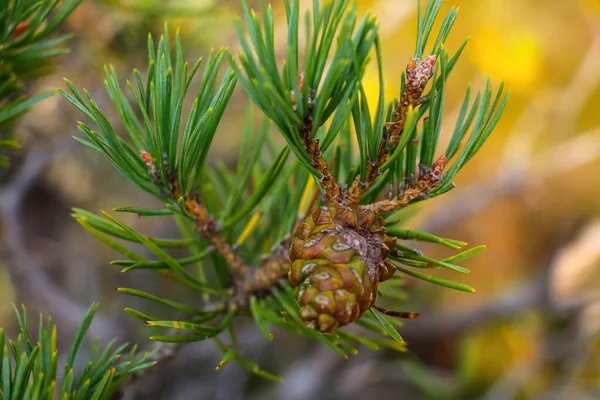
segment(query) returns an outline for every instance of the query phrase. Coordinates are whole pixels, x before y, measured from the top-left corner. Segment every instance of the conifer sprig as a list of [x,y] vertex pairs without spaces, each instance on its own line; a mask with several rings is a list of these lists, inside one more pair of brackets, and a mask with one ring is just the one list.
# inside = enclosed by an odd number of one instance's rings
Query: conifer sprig
[[[238,35],[243,51],[239,56],[240,66],[231,55],[230,60],[242,85],[252,100],[277,127],[302,165],[319,180],[327,198],[340,201],[344,198],[328,165],[323,158],[323,153],[339,132],[345,119],[351,114],[353,101],[368,62],[371,50],[377,39],[377,21],[372,15],[366,15],[359,23],[355,4],[351,8],[348,0],[331,2],[321,5],[319,0],[313,2],[313,13],[307,12],[304,19],[306,34],[304,50],[300,55],[299,40],[300,9],[299,0],[285,1],[288,28],[287,55],[282,65],[278,65],[274,52],[274,25],[271,7],[261,6],[261,16],[249,9],[247,2],[243,1],[245,21],[251,44],[247,39],[240,22],[236,24]],[[333,117],[333,122],[327,129],[325,124]],[[319,146],[319,140],[323,140],[324,145]]]
[[[29,332],[27,311],[24,306],[20,312],[15,306],[16,317],[20,328],[20,333],[15,341],[6,339],[4,331],[0,327],[0,398],[4,400],[31,399],[47,400],[60,399],[110,399],[128,377],[137,372],[151,367],[156,363],[150,360],[151,353],[137,354],[137,346],[129,348],[128,344],[116,345],[116,339],[111,342],[102,350],[96,340],[92,346],[90,360],[80,374],[76,375],[74,368],[88,329],[98,305],[93,304],[84,317],[75,335],[64,366],[64,371],[59,371],[57,340],[57,327],[51,324],[51,319],[39,318],[38,342],[34,341]],[[56,386],[59,373],[62,380],[60,387]]]
[[[241,22],[236,24],[243,53],[235,57],[222,49],[207,61],[191,109],[183,120],[183,100],[202,61],[198,60],[191,68],[185,62],[178,34],[173,53],[167,28],[157,45],[149,37],[149,63],[145,79],[134,69],[134,83],[126,82],[134,101],[130,102],[111,67],[106,68],[106,84],[129,137],[120,137],[87,93],[82,94],[67,80],[69,91],[61,94],[91,120],[92,124],[80,123],[81,143],[103,154],[123,176],[164,202],[164,209],[118,208],[113,211],[135,213],[143,217],[174,217],[181,232],[181,238],[150,238],[104,211],[102,216],[75,208],[74,216],[84,228],[126,258],[112,262],[127,272],[147,269],[170,278],[197,293],[203,304],[169,300],[132,288],[120,288],[119,292],[166,306],[186,317],[177,320],[129,308],[125,311],[159,330],[167,329],[170,333],[151,336],[152,340],[177,343],[211,339],[225,354],[219,368],[232,360],[262,376],[275,378],[238,354],[232,323],[237,316],[250,312],[262,334],[271,339],[274,325],[320,341],[345,357],[356,352],[355,345],[404,349],[393,315],[415,315],[372,308],[355,322],[372,333],[356,335],[339,330],[326,336],[306,326],[295,293],[285,280],[290,268],[290,245],[297,226],[327,201],[366,216],[394,211],[451,189],[454,176],[480,148],[497,123],[506,103],[502,85],[494,95],[490,83],[471,105],[469,90],[448,147],[441,155],[437,147],[442,130],[445,84],[466,44],[466,40],[451,57],[443,45],[457,16],[454,8],[447,15],[428,56],[423,59],[442,1],[430,0],[419,18],[416,50],[402,78],[400,97],[386,106],[377,20],[369,14],[359,22],[356,7],[346,0],[313,3],[313,11],[306,14],[304,47],[299,37],[300,12],[298,0],[285,0],[287,27],[287,49],[284,63],[276,62],[273,11],[261,2],[261,13],[255,13],[244,3],[245,32]],[[467,243],[402,228],[400,214],[389,214],[384,229],[398,240],[390,255],[390,266],[401,272],[380,285],[379,294],[397,300],[405,275],[462,291],[473,292],[471,287],[423,273],[424,269],[446,268],[463,274],[470,271],[457,264],[482,250],[481,245],[440,261],[425,255],[407,244],[414,240],[431,242],[462,251]],[[206,158],[221,118],[237,81],[266,118],[259,130],[253,129],[254,111],[249,105],[237,168],[207,165]],[[372,57],[377,61],[381,90],[377,106],[369,107],[362,84],[365,68]],[[281,149],[269,132],[273,125],[288,143]],[[142,244],[153,256],[148,258],[133,250],[127,242]],[[189,255],[176,258],[169,253],[172,248],[188,249]],[[220,74],[223,57],[228,59],[229,69]],[[358,155],[352,143],[358,141]]]
[[[7,129],[15,119],[23,114],[35,103],[53,95],[56,91],[48,91],[31,97],[26,93],[25,82],[46,75],[54,70],[52,62],[55,58],[68,52],[62,45],[71,35],[63,35],[56,37],[51,36],[72,11],[78,6],[81,0],[72,0],[64,1],[59,4],[54,0],[33,1],[29,0],[0,0],[0,152],[18,147],[18,143],[15,138],[10,135]],[[8,166],[8,156],[0,154],[0,166]]]

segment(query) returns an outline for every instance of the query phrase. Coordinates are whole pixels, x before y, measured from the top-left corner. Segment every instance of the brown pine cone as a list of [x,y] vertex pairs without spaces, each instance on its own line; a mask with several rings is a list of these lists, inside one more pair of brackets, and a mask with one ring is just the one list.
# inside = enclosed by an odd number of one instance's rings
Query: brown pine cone
[[350,208],[332,202],[311,211],[297,229],[292,243],[290,257],[292,262],[288,277],[290,283],[295,289],[295,296],[301,308],[300,315],[309,327],[325,333],[333,333],[337,327],[346,325],[354,321],[370,308],[376,301],[378,283],[388,279],[395,273],[395,267],[385,259],[396,244],[396,239],[386,235],[384,221],[373,210]]

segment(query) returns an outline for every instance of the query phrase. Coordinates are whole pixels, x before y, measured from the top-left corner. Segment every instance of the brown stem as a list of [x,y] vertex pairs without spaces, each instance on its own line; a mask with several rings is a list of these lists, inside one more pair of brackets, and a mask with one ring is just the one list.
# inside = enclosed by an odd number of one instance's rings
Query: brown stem
[[396,109],[392,114],[392,119],[385,127],[384,134],[379,145],[377,159],[372,161],[368,165],[365,177],[357,176],[348,192],[348,199],[351,204],[357,204],[363,195],[373,182],[381,173],[380,169],[387,159],[389,155],[397,146],[400,141],[405,124],[408,112],[411,107],[416,107],[420,104],[420,100],[426,85],[433,75],[436,57],[432,55],[423,61],[418,63],[413,57],[409,61],[406,70],[406,83]]
[[321,174],[320,183],[325,191],[325,200],[340,202],[343,200],[343,193],[330,170],[328,164],[324,161],[323,156],[319,148],[319,140],[310,137],[311,125],[310,123],[306,123],[299,131],[300,137],[312,162],[313,167]]
[[[344,194],[335,180],[334,175],[330,172],[328,164],[324,161],[323,156],[319,148],[319,140],[311,137],[310,135],[312,128],[312,120],[309,118],[312,113],[315,102],[316,91],[310,88],[308,103],[308,116],[304,118],[304,123],[299,130],[299,135],[307,152],[309,157],[312,161],[312,165],[321,175],[319,180],[325,192],[324,196],[326,200],[340,202],[344,199]],[[304,74],[300,74],[298,80],[298,85],[301,92],[304,90]],[[297,111],[296,98],[293,90],[291,96],[293,110]]]
[[287,236],[274,254],[263,257],[261,261],[262,266],[259,268],[252,268],[247,270],[243,284],[242,291],[246,297],[249,293],[257,293],[267,291],[273,287],[279,280],[286,277],[288,273],[290,263],[289,256],[289,250],[291,243],[291,236]]
[[[288,250],[291,243],[291,237],[285,239],[276,253],[263,258],[262,268],[249,268],[233,248],[218,231],[217,224],[205,205],[200,202],[196,196],[187,193],[184,197],[184,208],[195,220],[196,229],[213,244],[215,248],[223,257],[234,273],[234,286],[238,289],[230,304],[235,304],[243,306],[247,304],[247,294],[264,291],[270,288],[280,279],[286,276],[289,265],[289,259]],[[182,195],[177,179],[173,177],[170,180],[172,198],[179,199]],[[151,156],[146,152],[142,152],[142,157],[146,162],[150,171],[159,178],[158,172],[152,162]]]
[[[216,250],[224,257],[226,262],[232,269],[237,274],[243,275],[248,268],[246,264],[233,249],[232,247],[218,231],[216,222],[204,205],[200,203],[196,196],[188,194],[184,196],[184,206],[187,212],[194,217],[195,221],[196,229],[215,246]],[[176,179],[172,179],[172,198],[177,199],[182,195]]]
[[[197,196],[190,194],[182,194],[177,178],[173,174],[169,174],[170,196],[176,200],[183,196],[184,198],[184,208],[195,220],[196,229],[207,239],[212,243],[217,251],[224,257],[226,262],[237,275],[243,276],[248,267],[241,258],[236,253],[228,242],[222,236],[218,230],[217,223],[207,209],[205,205],[201,204]],[[143,150],[139,153],[150,173],[155,177],[157,181],[161,181],[161,176],[154,163],[152,156],[149,152]]]
[[427,167],[422,168],[417,179],[414,183],[405,182],[406,187],[402,190],[397,197],[373,203],[368,205],[360,206],[361,209],[370,209],[379,212],[383,212],[395,210],[407,206],[413,200],[420,197],[425,198],[431,190],[435,189],[441,182],[446,160],[445,155],[442,155],[438,160],[434,162],[431,168]]
[[[266,291],[270,289],[280,280],[286,277],[288,273],[290,264],[289,252],[292,241],[292,236],[288,235],[281,243],[277,250],[274,254],[264,257],[261,261],[262,266],[259,268],[249,268],[246,273],[245,280],[243,283],[242,291],[246,296],[251,293],[258,293]],[[319,191],[316,190],[308,204],[306,212],[313,209],[317,203],[319,198]],[[299,214],[292,232],[295,232],[299,224],[303,221],[306,214],[301,213]]]

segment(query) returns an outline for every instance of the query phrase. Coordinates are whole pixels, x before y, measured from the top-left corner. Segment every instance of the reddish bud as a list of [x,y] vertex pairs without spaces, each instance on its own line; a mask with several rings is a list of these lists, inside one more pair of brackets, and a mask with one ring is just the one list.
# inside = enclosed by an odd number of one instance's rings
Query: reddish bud
[[407,84],[415,89],[423,89],[433,74],[436,60],[436,55],[431,55],[421,62],[417,62],[412,57],[409,61],[407,65],[406,74]]
[[17,24],[11,35],[11,36],[15,37],[20,35],[21,34],[26,31],[29,26],[29,23],[26,21],[21,21],[21,22]]
[[441,176],[444,170],[446,162],[446,155],[444,154],[437,160],[432,164],[432,168],[431,170],[434,176],[439,177],[437,176]]
[[153,161],[152,156],[150,153],[144,150],[140,150],[140,155],[142,159],[145,163],[151,173],[155,175],[157,174],[157,170],[155,166]]

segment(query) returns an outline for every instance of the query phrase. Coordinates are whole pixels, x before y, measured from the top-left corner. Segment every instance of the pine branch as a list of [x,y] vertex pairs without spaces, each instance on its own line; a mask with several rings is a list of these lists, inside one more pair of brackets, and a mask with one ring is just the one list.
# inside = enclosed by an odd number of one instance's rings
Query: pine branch
[[[409,62],[406,71],[406,83],[396,108],[392,114],[392,120],[385,125],[385,131],[379,145],[376,160],[368,164],[364,181],[357,177],[349,190],[351,205],[359,202],[362,196],[372,183],[381,173],[381,168],[387,160],[389,154],[398,147],[402,133],[406,125],[408,113],[420,105],[424,101],[420,98],[426,86],[433,75],[436,57],[432,55],[425,60],[417,63],[413,57]],[[395,208],[406,206],[412,199],[425,194],[435,187],[429,181],[407,188],[411,193],[402,195],[406,200],[397,199]],[[384,211],[384,208],[376,207],[380,211]],[[440,168],[443,172],[443,163]]]
[[[68,51],[60,46],[71,36],[65,35],[50,39],[51,35],[79,4],[82,0],[71,0],[65,1],[60,4],[53,0],[43,0],[35,3],[29,0],[2,1],[0,19],[0,152],[11,150],[18,147],[18,141],[7,132],[8,128],[34,104],[53,95],[57,91],[49,91],[33,96],[27,96],[25,82],[48,74],[53,71],[53,60]],[[8,166],[8,156],[0,154],[0,166]]]
[[319,149],[319,139],[310,138],[311,124],[307,123],[299,129],[299,136],[309,157],[312,161],[312,165],[320,175],[319,181],[324,191],[324,199],[337,202],[342,202],[344,197],[342,191],[337,183],[336,184],[335,176],[331,173],[329,165],[323,160],[323,154]]
[[[348,10],[349,0],[328,3],[322,7],[316,1],[313,15],[307,14],[306,27],[308,34],[305,51],[305,72],[299,72],[299,56],[298,31],[300,10],[298,0],[285,1],[288,27],[288,48],[287,57],[280,70],[276,62],[272,48],[274,31],[271,7],[261,9],[263,25],[259,24],[261,20],[244,1],[245,19],[252,43],[247,42],[241,24],[237,25],[239,38],[244,51],[240,56],[241,66],[229,55],[229,59],[242,85],[254,102],[275,124],[300,162],[321,184],[326,199],[341,202],[344,196],[329,167],[323,158],[323,153],[336,137],[342,126],[340,122],[349,115],[352,107],[352,99],[368,61],[368,55],[377,37],[377,24],[375,18],[367,14],[359,27],[355,28],[357,17],[356,6]],[[329,129],[323,139],[324,146],[319,147],[320,140],[316,137],[330,117],[337,121]],[[338,45],[332,55],[333,42],[336,32]],[[331,62],[326,74],[324,66]]]
[[17,340],[5,342],[5,332],[0,328],[0,393],[3,399],[51,399],[55,398],[68,399],[107,399],[117,392],[123,381],[136,372],[152,367],[156,363],[149,361],[150,353],[136,354],[137,347],[133,346],[127,353],[123,353],[129,346],[124,344],[114,348],[117,339],[112,340],[101,352],[98,340],[93,343],[89,362],[79,376],[75,380],[74,366],[91,322],[97,308],[97,304],[93,304],[81,322],[73,340],[64,368],[61,385],[57,388],[58,368],[57,327],[51,324],[50,317],[46,320],[40,314],[38,343],[34,342],[29,333],[27,310],[23,306],[21,311],[14,307],[20,330]]
[[[106,84],[129,137],[122,139],[87,92],[82,95],[70,81],[62,95],[88,118],[98,131],[82,122],[80,143],[104,155],[122,175],[165,204],[162,209],[116,208],[116,212],[133,212],[143,217],[174,217],[182,238],[151,238],[105,212],[100,216],[75,208],[74,216],[85,229],[126,258],[112,262],[126,272],[148,268],[196,292],[203,303],[192,306],[131,288],[118,288],[119,292],[166,306],[183,318],[156,316],[128,308],[126,312],[156,328],[183,332],[150,336],[153,341],[178,344],[211,339],[224,354],[218,369],[232,360],[265,378],[279,379],[243,357],[238,350],[232,321],[249,312],[265,337],[271,339],[273,325],[320,341],[344,357],[354,353],[358,344],[404,350],[404,342],[395,328],[401,324],[391,317],[416,317],[414,312],[384,310],[376,304],[377,297],[401,298],[405,275],[457,290],[475,292],[472,287],[429,274],[431,268],[445,268],[464,274],[470,271],[458,264],[482,251],[484,246],[463,250],[467,243],[402,228],[403,207],[452,190],[454,176],[474,156],[494,129],[507,102],[502,85],[495,95],[490,84],[472,101],[468,89],[454,132],[444,153],[437,156],[444,109],[445,85],[467,42],[450,57],[443,46],[458,12],[453,8],[446,16],[428,57],[421,61],[442,1],[430,0],[418,20],[416,51],[403,78],[400,98],[386,107],[377,20],[369,14],[358,23],[357,9],[346,0],[314,4],[314,10],[305,18],[306,36],[303,58],[299,50],[299,0],[285,0],[288,38],[285,61],[280,65],[275,58],[273,10],[262,3],[259,15],[244,4],[245,33],[240,22],[237,26],[242,52],[236,59],[223,49],[208,58],[192,107],[183,121],[183,101],[203,60],[198,60],[188,71],[178,33],[172,53],[167,27],[157,46],[149,36],[149,62],[146,80],[134,69],[134,83],[127,83],[135,102],[129,102],[112,67],[105,68]],[[253,128],[253,109],[249,105],[237,169],[206,166],[206,158],[220,121],[237,81],[266,118],[258,133]],[[381,94],[372,114],[361,80],[373,52],[378,64]],[[462,252],[439,261],[410,247],[411,240],[430,241]],[[338,329],[355,321],[367,334],[354,335]],[[129,243],[143,244],[156,259],[148,259],[130,248]],[[288,144],[281,150],[269,133],[272,124]],[[171,248],[187,249],[191,255],[176,259],[168,253]],[[225,57],[231,67],[220,77],[220,65]],[[377,201],[388,186],[388,199]],[[358,143],[358,154],[353,150],[353,134]]]
[[[176,179],[168,172],[169,188],[172,198],[177,201],[182,198],[185,211],[194,219],[196,228],[200,233],[212,243],[217,251],[224,257],[226,262],[238,276],[243,276],[248,267],[242,259],[236,253],[232,247],[220,233],[217,222],[204,205],[199,201],[198,196],[191,194],[182,196],[177,179]],[[145,160],[150,172],[154,174],[158,182],[161,178],[152,160],[152,156],[147,152],[142,151],[142,158]]]
[[431,168],[423,168],[417,179],[413,182],[406,180],[403,188],[399,190],[397,197],[384,200],[366,205],[360,206],[361,209],[369,209],[378,212],[386,212],[396,210],[407,206],[415,200],[426,199],[429,193],[438,186],[441,182],[446,160],[444,155],[434,163]]

